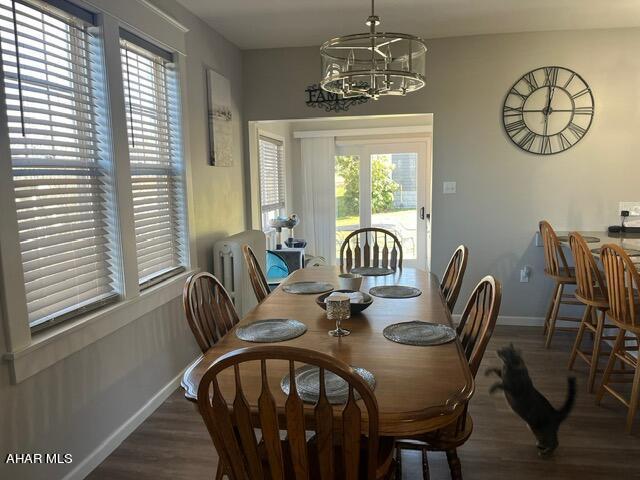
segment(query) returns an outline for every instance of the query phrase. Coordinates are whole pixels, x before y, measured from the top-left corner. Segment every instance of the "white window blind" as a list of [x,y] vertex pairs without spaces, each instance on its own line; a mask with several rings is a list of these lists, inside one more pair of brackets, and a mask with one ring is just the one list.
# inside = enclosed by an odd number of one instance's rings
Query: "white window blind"
[[0,0],[0,35],[14,186],[29,324],[33,327],[41,327],[86,311],[119,298],[119,257],[115,247],[116,228],[113,222],[113,207],[110,156],[104,149],[108,143],[99,138],[105,112],[99,40],[91,35],[91,14],[69,4],[69,9],[83,15],[84,19],[43,3]]
[[281,141],[265,136],[259,136],[259,164],[260,186],[262,221],[263,230],[270,230],[268,221],[280,215],[284,215],[285,201],[284,153],[283,144]]
[[123,73],[134,208],[134,215],[139,282],[143,288],[184,270],[186,245],[185,238],[183,174],[179,136],[177,89],[176,74],[166,55],[144,48],[129,39],[133,36],[129,34],[121,40],[121,57]]

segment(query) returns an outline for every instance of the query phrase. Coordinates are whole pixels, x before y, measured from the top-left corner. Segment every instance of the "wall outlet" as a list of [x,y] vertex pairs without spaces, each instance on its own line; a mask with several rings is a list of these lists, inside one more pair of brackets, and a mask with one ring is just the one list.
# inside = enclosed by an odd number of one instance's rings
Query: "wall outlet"
[[446,181],[444,182],[443,183],[443,194],[455,194],[456,192],[456,182],[454,181]]
[[528,283],[530,278],[531,272],[531,267],[529,266],[524,266],[520,271],[520,282],[523,283]]

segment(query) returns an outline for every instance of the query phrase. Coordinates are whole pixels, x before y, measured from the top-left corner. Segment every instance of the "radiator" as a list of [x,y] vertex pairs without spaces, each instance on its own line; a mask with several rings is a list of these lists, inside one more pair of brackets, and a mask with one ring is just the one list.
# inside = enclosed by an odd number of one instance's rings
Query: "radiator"
[[247,244],[252,248],[263,271],[265,270],[265,253],[266,241],[265,234],[259,230],[248,230],[217,241],[214,245],[214,274],[221,282],[232,298],[239,314],[242,318],[257,303],[251,285],[247,268],[242,252],[242,246]]

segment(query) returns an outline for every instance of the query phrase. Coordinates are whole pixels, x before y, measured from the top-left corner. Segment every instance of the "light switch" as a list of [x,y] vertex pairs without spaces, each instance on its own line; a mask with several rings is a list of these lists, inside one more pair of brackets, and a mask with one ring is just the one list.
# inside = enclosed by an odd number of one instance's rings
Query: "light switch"
[[456,182],[454,181],[447,181],[443,182],[443,193],[446,194],[455,194],[456,192]]

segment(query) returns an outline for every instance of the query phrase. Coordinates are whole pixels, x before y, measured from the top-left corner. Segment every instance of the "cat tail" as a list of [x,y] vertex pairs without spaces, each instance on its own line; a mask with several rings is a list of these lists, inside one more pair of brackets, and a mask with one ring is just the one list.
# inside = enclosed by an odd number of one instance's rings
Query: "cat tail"
[[574,405],[576,394],[576,377],[568,377],[568,392],[566,400],[563,406],[557,411],[559,416],[559,422],[564,421],[571,411]]

